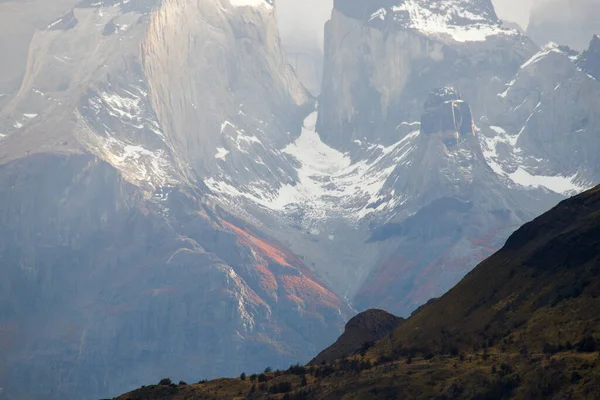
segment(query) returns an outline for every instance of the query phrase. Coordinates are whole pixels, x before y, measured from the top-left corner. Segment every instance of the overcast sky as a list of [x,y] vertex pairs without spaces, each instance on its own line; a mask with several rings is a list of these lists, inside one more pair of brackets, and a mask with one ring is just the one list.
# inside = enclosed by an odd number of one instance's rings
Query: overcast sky
[[[333,0],[277,0],[277,8],[279,16],[281,34],[286,42],[301,39],[306,42],[318,44],[322,43],[323,25],[329,19],[331,12]],[[493,0],[498,14],[500,18],[519,23],[524,27],[527,25],[532,0]]]

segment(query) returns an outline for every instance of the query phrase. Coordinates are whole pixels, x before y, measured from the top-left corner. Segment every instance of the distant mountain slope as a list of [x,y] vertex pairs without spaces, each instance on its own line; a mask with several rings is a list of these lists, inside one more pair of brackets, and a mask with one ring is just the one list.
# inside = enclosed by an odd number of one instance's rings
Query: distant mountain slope
[[[254,221],[243,221],[218,206],[201,180],[209,174],[232,178],[238,187],[256,174],[277,182],[292,169],[278,151],[299,135],[301,120],[314,103],[287,63],[281,48],[272,0],[225,0],[51,0],[0,3],[0,21],[23,21],[22,30],[13,23],[0,24],[0,38],[9,40],[15,34],[15,59],[3,66],[22,79],[14,91],[0,77],[0,113],[0,305],[0,398],[85,400],[120,393],[176,369],[188,377],[232,375],[267,364],[278,367],[309,359],[338,336],[351,312],[349,306],[283,243],[258,230]],[[277,178],[263,170],[268,162]]]
[[[322,366],[310,367],[300,371],[296,368],[267,376],[262,386],[238,380],[209,382],[187,388],[170,388],[170,395],[161,386],[141,390],[149,399],[176,399],[199,399],[211,392],[215,398],[226,398],[231,387],[252,399],[274,399],[281,388],[290,398],[333,399],[384,399],[407,398],[459,399],[595,399],[600,388],[600,244],[600,186],[563,202],[547,213],[525,225],[512,235],[502,249],[479,265],[448,293],[422,308],[363,355],[356,355]],[[125,400],[140,397],[134,392],[119,398]],[[189,396],[180,397],[178,391]]]

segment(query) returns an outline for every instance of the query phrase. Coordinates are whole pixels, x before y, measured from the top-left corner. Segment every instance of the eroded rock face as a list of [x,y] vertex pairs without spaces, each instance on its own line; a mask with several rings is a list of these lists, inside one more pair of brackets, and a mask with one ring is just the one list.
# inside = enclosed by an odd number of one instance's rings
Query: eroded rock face
[[460,136],[474,135],[472,117],[469,105],[462,100],[456,90],[450,87],[445,87],[434,91],[430,94],[424,106],[424,113],[421,119],[421,133],[428,134],[439,132],[451,132],[457,134],[451,139],[457,142]]
[[[444,12],[434,6],[404,2],[404,6],[412,5],[410,11],[391,4],[382,7],[385,13],[377,13],[377,7],[368,18],[353,18],[344,2],[340,1],[340,10],[336,7],[326,27],[325,64],[323,87],[321,98],[318,130],[326,142],[336,147],[349,148],[353,140],[382,141],[388,145],[397,139],[396,127],[402,124],[418,121],[422,112],[422,106],[431,90],[448,85],[456,87],[463,96],[470,97],[475,117],[483,112],[479,105],[495,102],[495,88],[501,89],[500,81],[511,78],[523,62],[536,52],[536,46],[518,32],[503,28],[495,15],[485,11],[482,5],[479,14],[469,14],[473,20]],[[393,23],[400,20],[405,23]],[[430,24],[426,21],[437,21]]]

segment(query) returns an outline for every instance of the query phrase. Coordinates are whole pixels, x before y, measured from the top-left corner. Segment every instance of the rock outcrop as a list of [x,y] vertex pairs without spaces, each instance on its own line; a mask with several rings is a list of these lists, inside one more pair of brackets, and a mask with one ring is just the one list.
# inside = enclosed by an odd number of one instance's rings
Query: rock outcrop
[[376,341],[380,340],[389,334],[401,324],[405,320],[382,310],[371,309],[363,312],[355,316],[346,324],[344,332],[335,343],[318,354],[310,363],[312,365],[319,365],[323,363],[330,363],[336,360],[352,356],[361,351],[366,352]]
[[589,45],[588,49],[584,51],[579,61],[579,64],[584,71],[596,79],[600,81],[600,34],[596,34],[598,35],[594,35]]
[[474,136],[474,127],[470,107],[464,102],[453,88],[445,87],[430,94],[424,106],[424,113],[421,119],[420,125],[422,134],[430,134],[440,132],[451,132],[451,140],[456,143],[463,136]]

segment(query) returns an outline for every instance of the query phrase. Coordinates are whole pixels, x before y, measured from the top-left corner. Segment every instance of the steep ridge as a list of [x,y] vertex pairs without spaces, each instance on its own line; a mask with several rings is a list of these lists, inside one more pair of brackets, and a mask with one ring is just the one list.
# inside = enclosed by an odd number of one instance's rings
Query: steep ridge
[[306,108],[312,101],[282,56],[271,1],[186,0],[84,1],[58,15],[33,35],[21,89],[10,94],[0,110],[0,238],[0,259],[4,278],[0,287],[0,388],[8,398],[92,399],[121,392],[176,369],[189,378],[231,375],[266,364],[276,367],[309,359],[338,335],[351,309],[282,244],[222,209],[207,194],[209,189],[200,183],[207,175],[226,174],[235,178],[237,185],[262,171],[256,157],[288,169],[282,158],[268,159],[275,149],[292,141]]
[[598,180],[597,143],[595,139],[600,122],[595,111],[599,105],[600,83],[581,66],[585,56],[569,48],[550,43],[524,63],[515,76],[498,95],[508,108],[503,114],[486,117],[486,121],[482,123],[482,142],[489,165],[501,176],[508,180],[508,185],[531,186],[541,186],[558,193],[571,194],[579,192]]
[[448,293],[423,307],[363,354],[354,354],[322,366],[295,367],[266,376],[258,386],[251,380],[221,380],[183,387],[152,386],[123,396],[118,399],[136,399],[142,392],[146,398],[184,399],[204,398],[207,393],[214,398],[226,398],[232,389],[251,399],[276,399],[282,391],[292,398],[333,399],[337,398],[364,399],[398,398],[477,399],[565,398],[592,399],[596,397],[599,383],[600,319],[597,314],[600,292],[600,186],[564,201],[547,213],[525,225],[512,235],[502,249],[479,265]]
[[350,357],[362,351],[366,351],[369,347],[389,334],[400,324],[405,320],[403,318],[399,318],[382,310],[367,310],[355,316],[346,324],[344,332],[335,343],[319,353],[310,363],[310,365],[319,365],[332,362],[340,359]]
[[583,53],[579,60],[579,64],[584,71],[593,77],[597,80],[600,80],[600,35],[595,34],[592,39],[587,50]]
[[598,213],[600,202],[600,187],[570,199],[564,201],[547,213],[522,227],[512,235],[501,250],[481,264],[447,294],[415,315],[402,327],[378,345],[376,352],[383,351],[393,342],[395,348],[406,346],[441,351],[444,346],[456,346],[462,351],[489,339],[498,344],[507,338],[521,338],[507,348],[525,347],[530,351],[540,352],[544,344],[576,343],[588,335],[597,335],[599,321],[592,310],[598,305],[599,284],[598,273]]

